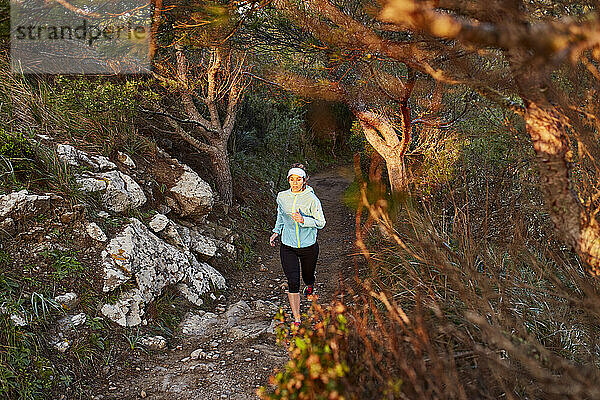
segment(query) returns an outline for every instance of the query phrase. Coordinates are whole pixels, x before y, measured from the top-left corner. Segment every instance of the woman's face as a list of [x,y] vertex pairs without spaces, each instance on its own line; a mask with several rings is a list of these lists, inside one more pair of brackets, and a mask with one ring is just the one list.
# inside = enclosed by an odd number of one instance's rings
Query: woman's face
[[298,192],[302,190],[302,187],[304,183],[304,178],[301,177],[297,175],[292,174],[288,179],[292,192]]

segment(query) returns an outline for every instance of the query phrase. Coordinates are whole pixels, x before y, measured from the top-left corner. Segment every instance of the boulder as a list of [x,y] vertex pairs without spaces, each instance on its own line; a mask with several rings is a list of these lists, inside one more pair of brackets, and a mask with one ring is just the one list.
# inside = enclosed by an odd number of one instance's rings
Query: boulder
[[86,165],[90,167],[96,172],[114,170],[118,167],[104,156],[94,155],[90,155],[83,151],[77,149],[70,145],[58,144],[57,147],[57,155],[60,160],[72,166]]
[[199,221],[205,220],[207,215],[212,209],[214,202],[214,195],[210,185],[200,178],[199,175],[188,166],[171,157],[159,148],[158,153],[160,157],[155,164],[153,170],[154,177],[159,184],[165,185],[167,189],[165,193],[167,205],[172,211],[182,217],[189,217]]
[[176,284],[186,298],[197,305],[203,304],[202,297],[213,290],[225,288],[225,280],[222,275],[208,264],[198,262],[190,252],[178,248],[165,242],[156,236],[137,219],[133,218],[121,233],[111,240],[101,255],[104,272],[104,292],[112,291],[133,278],[137,286],[126,292],[113,304],[105,304],[102,308],[102,313],[112,320],[124,326],[140,325],[145,305],[155,299],[167,285]]
[[170,222],[169,218],[164,215],[159,213],[155,215],[149,223],[150,228],[155,232],[159,232],[165,229],[165,228],[169,223]]
[[146,198],[141,187],[129,176],[119,171],[107,171],[109,172],[95,173],[87,172],[83,174],[76,176],[76,180],[80,185],[82,190],[89,192],[102,192],[101,198],[106,207],[115,212],[122,212],[128,209],[139,207],[146,203]]
[[162,214],[156,214],[149,224],[150,228],[166,241],[173,245],[192,252],[205,258],[213,257],[216,253],[217,247],[215,240],[202,234],[194,227],[190,228],[176,223]]
[[204,303],[202,296],[213,291],[215,289],[222,289],[226,286],[224,277],[216,270],[208,264],[204,262],[199,262],[192,256],[190,264],[190,268],[187,269],[183,280],[179,283],[177,287],[186,298],[189,301],[199,306]]
[[178,224],[174,224],[178,236],[184,245],[186,247],[191,251],[199,255],[207,257],[212,257],[216,254],[217,246],[215,240],[202,234],[195,228],[189,228]]
[[196,172],[186,165],[182,165],[184,171],[175,182],[175,185],[169,189],[169,194],[175,201],[168,205],[175,208],[180,216],[185,217],[203,216],[207,214],[211,211],[214,202],[214,198],[212,190],[209,184],[202,180]]
[[40,195],[30,194],[25,189],[18,192],[14,192],[4,195],[0,195],[0,222],[10,218],[13,220],[13,224],[6,224],[9,225],[13,225],[15,220],[19,220],[38,215],[43,212],[48,211],[51,197],[48,195]]

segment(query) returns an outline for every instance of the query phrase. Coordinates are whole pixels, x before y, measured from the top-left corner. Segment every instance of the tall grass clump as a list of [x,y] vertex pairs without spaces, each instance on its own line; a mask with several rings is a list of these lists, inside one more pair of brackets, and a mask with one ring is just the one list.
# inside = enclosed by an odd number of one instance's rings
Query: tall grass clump
[[124,151],[130,154],[147,154],[156,152],[155,143],[139,134],[136,125],[138,110],[137,105],[142,99],[155,96],[144,80],[94,77],[69,77],[63,76],[45,77],[12,73],[7,59],[3,56],[0,60],[0,126],[8,131],[27,131],[49,136],[60,142],[72,144],[81,149],[93,150],[108,156],[117,151]]

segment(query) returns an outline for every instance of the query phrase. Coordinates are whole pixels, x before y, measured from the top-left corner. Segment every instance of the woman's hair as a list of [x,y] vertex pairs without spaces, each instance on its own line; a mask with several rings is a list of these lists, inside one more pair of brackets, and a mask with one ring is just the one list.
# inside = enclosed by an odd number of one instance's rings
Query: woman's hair
[[302,190],[303,190],[306,188],[307,182],[309,178],[309,177],[307,173],[306,168],[302,163],[293,163],[290,168],[298,168],[302,169],[305,173],[306,175],[304,181],[304,185],[303,183]]

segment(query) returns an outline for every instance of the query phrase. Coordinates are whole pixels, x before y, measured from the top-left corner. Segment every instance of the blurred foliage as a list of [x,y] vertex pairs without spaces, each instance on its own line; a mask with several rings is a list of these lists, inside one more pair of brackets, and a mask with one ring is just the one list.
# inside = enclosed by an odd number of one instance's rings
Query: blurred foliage
[[348,397],[343,396],[347,389],[347,383],[345,378],[349,371],[349,367],[346,363],[347,351],[347,320],[345,315],[346,307],[340,303],[335,303],[327,307],[316,304],[316,295],[305,320],[299,328],[288,328],[283,324],[284,316],[281,310],[276,317],[281,323],[277,329],[278,343],[287,345],[291,360],[285,365],[285,370],[277,373],[270,379],[271,388],[262,387],[257,390],[258,396],[264,400],[268,399],[289,400],[295,399],[302,400],[317,400],[321,399],[342,400]]

